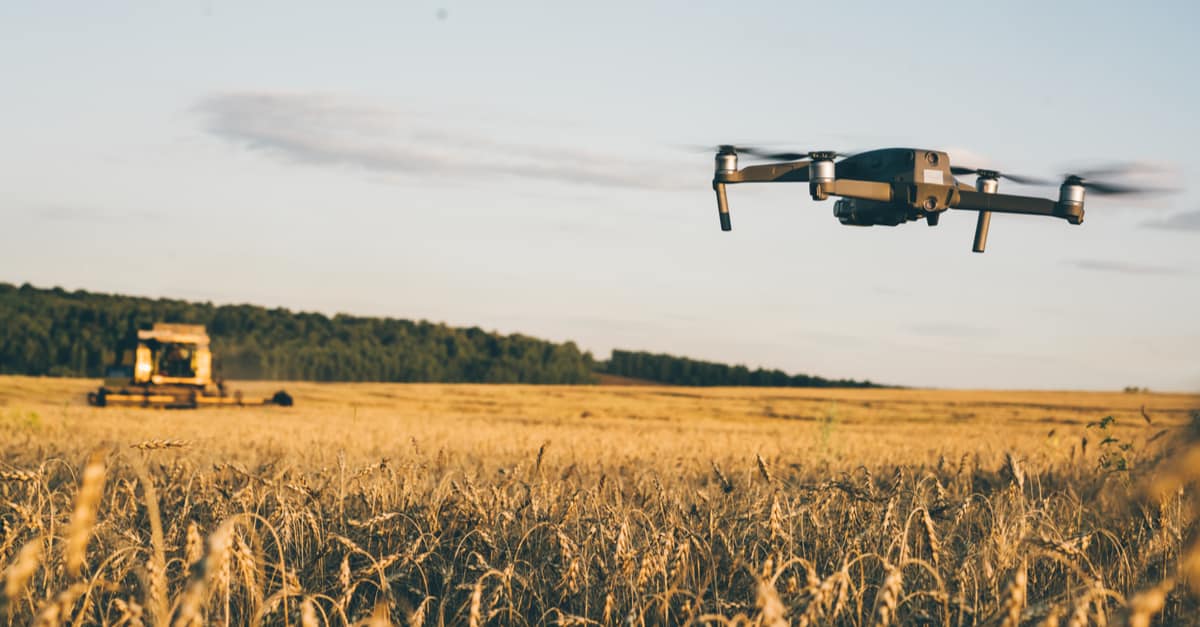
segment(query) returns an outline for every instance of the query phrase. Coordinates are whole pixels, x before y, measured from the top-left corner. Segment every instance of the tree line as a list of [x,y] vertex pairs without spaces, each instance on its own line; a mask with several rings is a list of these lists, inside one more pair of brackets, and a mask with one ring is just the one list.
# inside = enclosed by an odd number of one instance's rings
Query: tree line
[[460,328],[426,321],[324,314],[248,305],[229,305],[39,288],[0,282],[0,374],[99,377],[116,360],[118,347],[157,321],[206,325],[211,338],[216,370],[225,378],[328,381],[453,382],[576,384],[594,383],[598,372],[679,385],[865,386],[870,382],[830,381],[816,377],[713,363],[672,356],[617,350],[608,361],[600,361],[571,342],[557,343],[518,334],[505,335],[476,328]]
[[205,324],[211,337],[216,369],[226,378],[331,381],[559,383],[589,383],[594,380],[592,356],[571,343],[554,343],[517,334],[507,335],[422,321],[299,312],[248,305],[222,305],[39,288],[0,283],[0,374],[99,377],[115,359],[117,347],[154,322]]
[[752,370],[743,365],[730,366],[726,364],[696,360],[669,355],[621,350],[614,350],[609,361],[600,364],[601,371],[610,374],[676,385],[693,386],[758,386],[781,387],[879,387],[868,380],[832,380],[802,374],[792,375],[780,370],[756,369]]

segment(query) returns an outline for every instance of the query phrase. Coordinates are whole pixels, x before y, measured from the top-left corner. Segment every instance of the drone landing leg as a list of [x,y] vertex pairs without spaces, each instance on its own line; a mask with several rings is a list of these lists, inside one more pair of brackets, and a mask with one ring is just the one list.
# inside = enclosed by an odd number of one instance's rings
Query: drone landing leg
[[722,231],[731,231],[731,223],[725,186],[725,183],[714,182],[713,186],[717,199],[720,223]]
[[973,247],[973,252],[977,253],[981,253],[985,252],[986,243],[990,221],[991,212],[987,211],[979,211]]

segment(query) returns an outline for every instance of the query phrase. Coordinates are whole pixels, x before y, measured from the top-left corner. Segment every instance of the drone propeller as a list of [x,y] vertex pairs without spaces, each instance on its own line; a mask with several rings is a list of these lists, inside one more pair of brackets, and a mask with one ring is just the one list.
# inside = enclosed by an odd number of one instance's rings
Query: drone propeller
[[959,175],[974,174],[982,178],[990,178],[994,179],[1003,178],[1007,179],[1019,184],[1032,185],[1052,185],[1051,181],[1024,176],[1015,175],[1001,172],[994,170],[973,168],[962,166],[951,166],[950,171],[954,174]]
[[1064,184],[1080,185],[1094,194],[1101,195],[1123,195],[1165,193],[1175,191],[1171,188],[1140,186],[1107,182],[1095,180],[1096,177],[1108,177],[1144,173],[1152,173],[1159,170],[1146,164],[1130,163],[1116,164],[1103,167],[1080,171],[1063,175]]
[[740,153],[771,160],[793,161],[803,159],[831,159],[851,156],[851,153],[846,153],[835,151],[817,151],[775,152],[765,149],[751,146],[719,145],[716,151],[726,153]]

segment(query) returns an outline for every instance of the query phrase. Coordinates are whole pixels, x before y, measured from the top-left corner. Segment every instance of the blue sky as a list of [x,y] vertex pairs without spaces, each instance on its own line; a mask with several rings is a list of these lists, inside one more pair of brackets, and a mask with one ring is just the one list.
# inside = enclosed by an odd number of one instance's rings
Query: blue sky
[[[1200,189],[1197,65],[1200,47],[1192,33],[1199,11],[1194,3],[861,3],[405,2],[6,3],[0,7],[0,281],[433,320],[574,341],[604,357],[612,347],[653,350],[821,375],[943,387],[1200,389]],[[1135,160],[1156,165],[1158,181],[1182,189],[1167,197],[1089,200],[1085,225],[1021,216],[994,216],[987,254],[970,253],[974,213],[951,212],[938,227],[844,228],[799,185],[731,187],[734,232],[719,232],[711,189],[711,155],[680,147],[725,142],[775,142],[779,147],[857,149],[897,145],[947,149],[955,162],[1051,177],[1073,166]]]

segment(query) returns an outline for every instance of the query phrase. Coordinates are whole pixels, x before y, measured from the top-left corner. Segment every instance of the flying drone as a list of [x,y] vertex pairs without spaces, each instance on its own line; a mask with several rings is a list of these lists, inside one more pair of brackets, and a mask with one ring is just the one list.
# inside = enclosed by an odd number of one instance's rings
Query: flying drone
[[[889,148],[849,154],[834,151],[774,152],[752,147],[721,145],[716,149],[714,183],[722,231],[732,230],[725,185],[748,183],[808,182],[811,198],[819,201],[838,196],[833,208],[834,215],[844,225],[866,226],[881,225],[892,226],[923,219],[931,226],[936,226],[942,213],[950,209],[978,211],[973,252],[984,253],[992,212],[1056,217],[1075,225],[1083,223],[1085,191],[1101,195],[1131,194],[1153,190],[1096,181],[1093,177],[1114,174],[1118,170],[1110,169],[1064,175],[1057,200],[998,193],[999,181],[1003,178],[1020,184],[1047,185],[1052,182],[990,170],[951,165],[948,154],[942,151],[906,148]],[[739,153],[778,162],[737,168]],[[954,175],[976,175],[974,187],[956,180]]]

